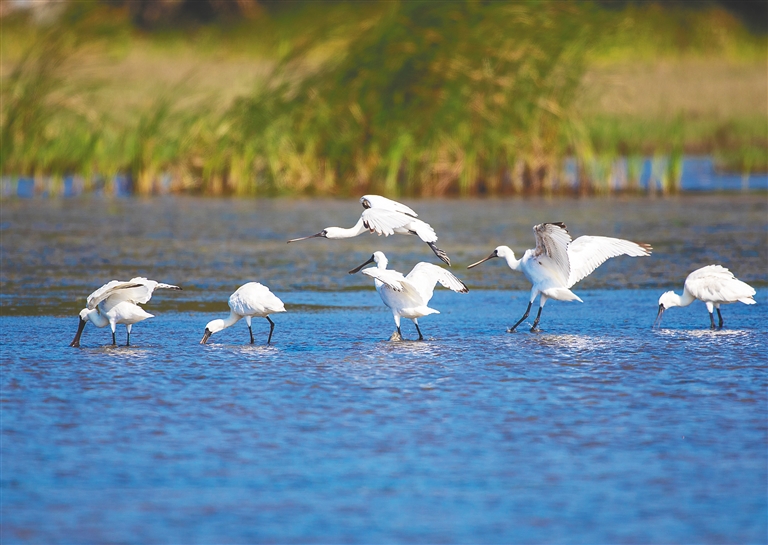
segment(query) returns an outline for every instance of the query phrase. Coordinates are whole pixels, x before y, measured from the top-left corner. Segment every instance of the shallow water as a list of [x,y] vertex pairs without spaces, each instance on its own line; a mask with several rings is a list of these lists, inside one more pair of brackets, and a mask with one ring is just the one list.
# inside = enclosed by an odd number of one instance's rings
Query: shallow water
[[[768,440],[766,196],[700,195],[664,200],[635,199],[436,201],[411,203],[436,229],[469,293],[460,295],[438,287],[431,305],[442,313],[419,320],[427,342],[387,342],[395,324],[365,276],[345,274],[379,248],[387,253],[391,267],[404,271],[420,260],[437,261],[426,246],[414,239],[363,236],[347,241],[311,240],[286,246],[285,239],[356,221],[357,204],[347,201],[209,201],[196,199],[31,201],[4,201],[2,213],[2,400],[2,543],[451,542],[632,542],[761,543],[768,533]],[[547,303],[539,333],[504,331],[525,311],[527,282],[497,259],[468,272],[465,267],[505,243],[520,252],[534,243],[530,226],[539,221],[566,221],[572,234],[603,234],[653,243],[652,258],[611,260],[574,288],[585,303]],[[105,281],[140,274],[184,286],[183,292],[158,292],[145,307],[157,317],[134,326],[131,347],[109,347],[110,331],[87,326],[80,349],[69,348],[86,295]],[[680,288],[689,270],[714,262],[722,263],[758,289],[757,304],[723,306],[726,329],[712,333],[703,303],[667,311],[661,329],[651,329],[661,291]],[[285,301],[288,312],[273,317],[276,327],[272,346],[250,345],[244,322],[213,336],[211,345],[197,345],[208,320],[225,315],[227,295],[247,279],[264,282]],[[256,343],[266,342],[268,323],[254,319]],[[402,326],[406,339],[416,338],[409,321]]]

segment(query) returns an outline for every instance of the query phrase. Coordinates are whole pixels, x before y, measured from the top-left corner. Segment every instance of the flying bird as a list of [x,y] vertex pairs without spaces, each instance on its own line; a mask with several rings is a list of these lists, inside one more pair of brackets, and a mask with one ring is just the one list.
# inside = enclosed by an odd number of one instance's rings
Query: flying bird
[[437,310],[428,307],[437,283],[456,292],[463,293],[469,292],[467,286],[449,271],[430,263],[421,262],[416,265],[407,276],[403,276],[399,271],[386,269],[388,261],[384,253],[376,250],[369,260],[348,272],[354,274],[373,261],[377,266],[364,269],[362,273],[373,278],[376,289],[385,305],[391,309],[397,330],[392,336],[390,340],[402,340],[400,325],[401,317],[411,319],[415,325],[419,336],[419,340],[424,340],[418,324],[418,318],[432,314],[440,314]]
[[433,228],[427,223],[417,218],[417,214],[409,207],[393,200],[377,195],[364,195],[360,200],[364,210],[358,222],[352,228],[328,227],[313,235],[289,240],[288,243],[317,237],[331,239],[342,239],[355,237],[367,231],[386,236],[396,234],[417,236],[430,247],[437,257],[450,266],[450,260],[446,252],[438,248],[435,244],[438,238]]
[[177,286],[158,282],[142,277],[136,277],[126,282],[115,280],[110,281],[89,295],[87,299],[87,307],[80,311],[78,329],[70,347],[79,347],[82,333],[88,320],[99,328],[110,326],[112,333],[112,345],[116,345],[116,338],[115,333],[117,323],[126,325],[127,335],[126,346],[130,346],[130,337],[132,325],[153,316],[138,305],[146,303],[150,300],[155,289],[163,289],[182,290]]
[[754,297],[756,290],[744,282],[739,280],[726,268],[719,265],[710,265],[697,269],[689,274],[684,283],[683,296],[678,295],[671,291],[665,292],[659,299],[659,305],[657,317],[653,326],[659,325],[664,311],[672,307],[682,307],[687,306],[697,299],[705,303],[709,314],[712,330],[716,329],[713,311],[717,310],[719,324],[717,328],[722,329],[724,323],[719,305],[739,302],[749,305],[756,304]]
[[512,333],[528,317],[535,298],[540,294],[540,306],[531,331],[536,331],[540,320],[542,309],[548,299],[583,302],[570,288],[591,273],[609,258],[625,255],[633,257],[649,256],[652,249],[650,245],[614,238],[599,236],[581,236],[573,241],[564,223],[540,223],[533,228],[536,240],[536,248],[526,250],[522,258],[517,260],[513,251],[507,246],[499,246],[487,257],[467,267],[472,268],[493,258],[500,257],[505,259],[510,269],[522,272],[533,285],[528,306],[523,317],[507,331]]
[[228,303],[231,310],[228,318],[211,320],[206,326],[204,335],[199,344],[205,344],[211,335],[235,324],[244,317],[250,333],[250,344],[254,344],[254,339],[251,324],[253,316],[266,318],[270,325],[270,330],[267,344],[271,344],[271,339],[275,324],[269,317],[271,313],[286,312],[283,302],[265,286],[257,282],[248,282],[236,290],[230,297]]

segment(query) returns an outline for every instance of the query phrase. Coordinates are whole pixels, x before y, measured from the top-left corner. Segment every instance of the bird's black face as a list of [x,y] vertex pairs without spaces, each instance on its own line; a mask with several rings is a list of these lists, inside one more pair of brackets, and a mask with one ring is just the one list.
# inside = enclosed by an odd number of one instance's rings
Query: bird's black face
[[212,334],[212,332],[207,328],[206,328],[202,339],[200,342],[200,344],[206,344],[207,341]]
[[498,257],[498,251],[494,250],[489,256],[479,261],[468,266],[467,268],[470,269],[483,263],[491,259]]
[[372,208],[371,204],[368,199],[363,199],[362,202],[362,206],[366,209]]
[[308,239],[313,238],[327,238],[327,230],[324,229],[324,230],[320,232],[313,235],[298,238],[289,240],[287,242],[289,243]]
[[375,259],[373,255],[367,260],[367,261],[355,268],[347,272],[350,274],[354,274],[358,272],[364,267],[369,264],[375,261]]
[[665,308],[663,304],[659,304],[658,313],[655,321],[654,322],[653,327],[657,327],[660,323],[662,318],[663,313],[665,310]]
[[77,331],[75,337],[69,346],[72,347],[80,347],[80,338],[86,324],[86,321],[79,317],[79,322]]

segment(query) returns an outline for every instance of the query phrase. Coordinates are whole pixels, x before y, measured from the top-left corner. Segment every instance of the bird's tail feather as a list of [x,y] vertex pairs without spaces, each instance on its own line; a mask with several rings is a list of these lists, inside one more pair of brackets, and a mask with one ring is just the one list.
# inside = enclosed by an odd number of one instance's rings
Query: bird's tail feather
[[565,288],[551,288],[541,292],[548,297],[560,301],[576,301],[583,302],[578,296],[569,289]]

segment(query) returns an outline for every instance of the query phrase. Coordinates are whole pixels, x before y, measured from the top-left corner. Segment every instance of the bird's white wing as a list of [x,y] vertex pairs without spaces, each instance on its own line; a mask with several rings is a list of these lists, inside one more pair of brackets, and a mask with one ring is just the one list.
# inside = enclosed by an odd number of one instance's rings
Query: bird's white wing
[[151,298],[154,290],[159,288],[181,290],[178,286],[162,283],[142,277],[136,277],[126,282],[114,280],[106,284],[94,292],[88,297],[87,301],[88,309],[95,309],[100,303],[109,299],[108,304],[111,307],[124,301],[129,301],[139,305],[148,302]]
[[563,223],[543,223],[533,227],[536,239],[536,247],[534,251],[534,255],[539,262],[553,273],[559,276],[562,283],[566,283],[570,273],[570,265],[568,251],[568,246],[571,242],[571,237]]
[[257,282],[250,282],[237,289],[229,298],[229,305],[232,311],[242,316],[266,313],[281,312],[285,311],[283,302],[269,290],[269,288]]
[[371,232],[386,236],[393,235],[396,229],[405,227],[415,219],[401,212],[372,208],[366,210],[362,213],[363,225]]
[[695,297],[701,300],[710,301],[735,301],[740,300],[749,301],[756,293],[755,289],[736,278],[729,269],[718,265],[709,265],[692,272],[686,279],[684,288]]
[[415,217],[419,216],[411,208],[396,201],[377,195],[365,195],[359,200],[365,209],[375,209],[386,210],[403,213]]
[[124,281],[112,280],[98,289],[88,296],[87,301],[87,307],[92,310],[96,308],[99,304],[109,298],[113,298],[115,304],[124,301],[131,300],[133,295],[137,293],[143,293],[147,291],[147,287],[144,284],[131,281]]
[[400,272],[389,269],[380,269],[376,267],[370,267],[362,271],[362,273],[380,281],[386,286],[397,292],[401,292],[406,289],[405,282],[405,277]]
[[425,262],[419,262],[411,271],[405,279],[423,293],[429,290],[430,294],[429,299],[436,283],[438,282],[443,286],[456,292],[463,293],[469,292],[467,286],[450,271],[433,264]]
[[622,239],[599,236],[581,236],[571,242],[568,248],[568,254],[570,266],[570,272],[566,286],[569,288],[590,274],[598,267],[610,258],[625,255],[635,257],[650,256],[652,248],[649,244],[637,243]]

